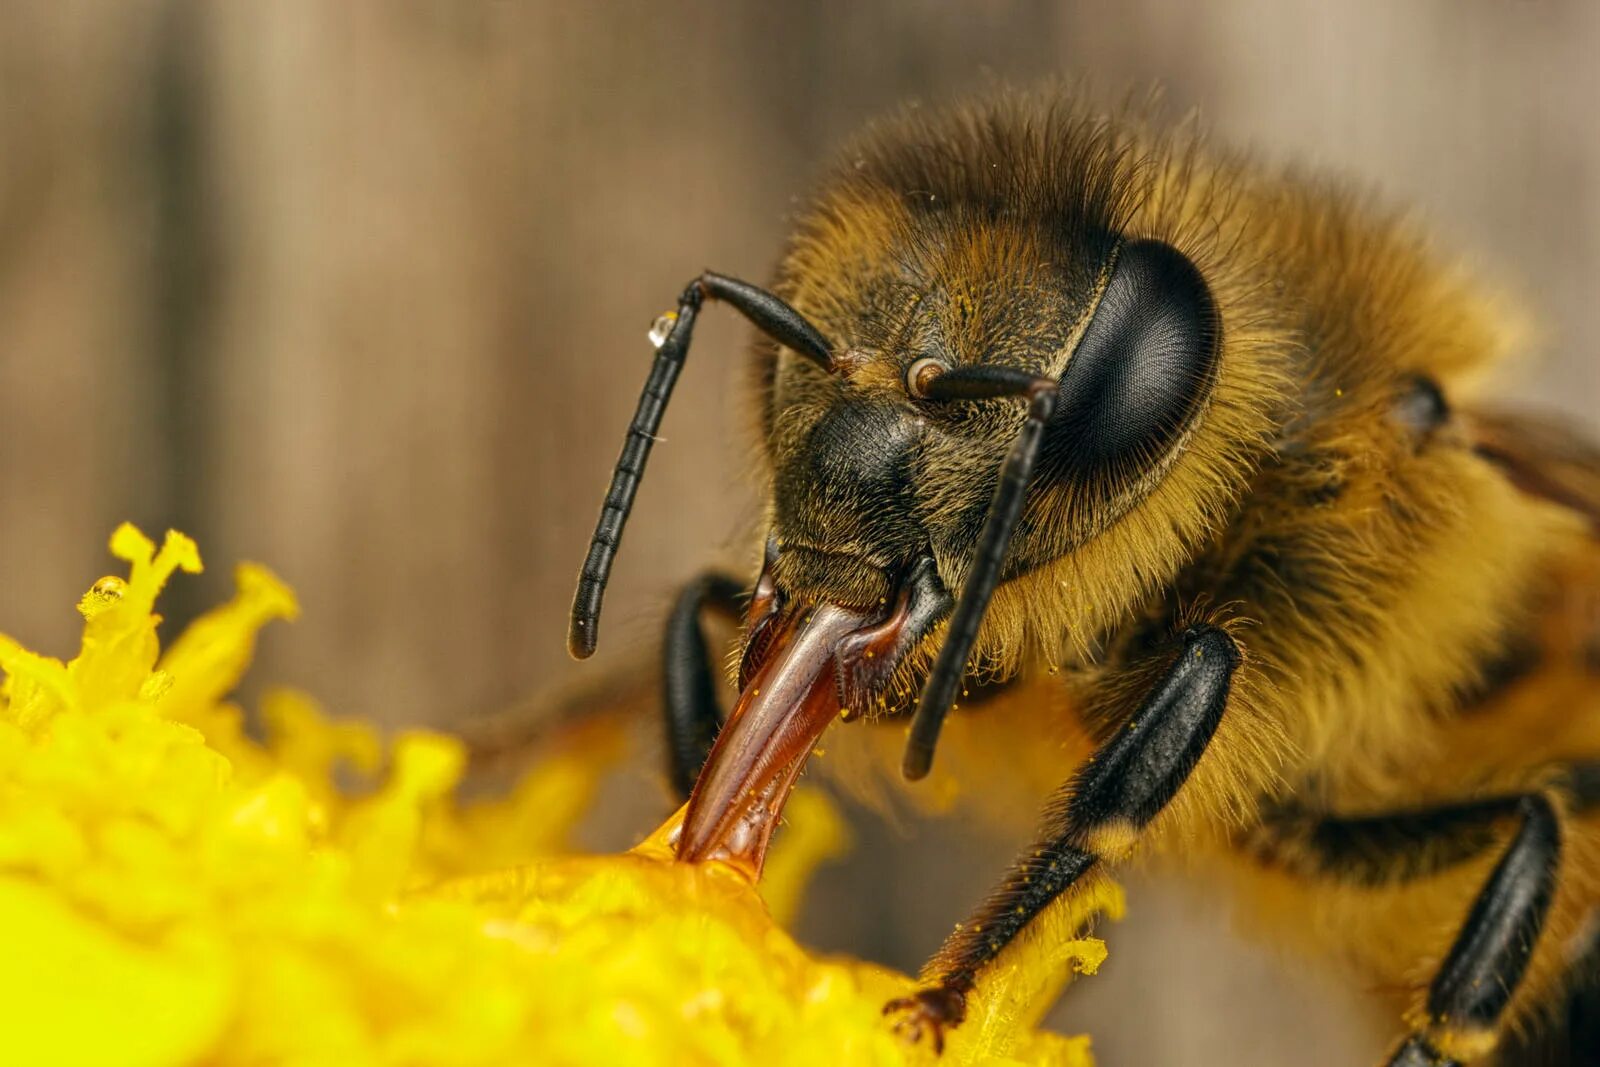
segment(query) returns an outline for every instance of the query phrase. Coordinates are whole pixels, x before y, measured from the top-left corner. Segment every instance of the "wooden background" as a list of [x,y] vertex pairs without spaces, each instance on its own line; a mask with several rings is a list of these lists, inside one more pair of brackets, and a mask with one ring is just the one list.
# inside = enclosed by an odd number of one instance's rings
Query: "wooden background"
[[[649,356],[643,330],[701,267],[760,277],[776,256],[790,205],[842,135],[896,102],[1067,72],[1116,88],[1162,80],[1177,111],[1199,105],[1221,135],[1346,172],[1415,207],[1463,257],[1528,301],[1548,333],[1506,380],[1509,392],[1588,417],[1599,394],[1600,266],[1600,4],[1306,3],[1263,1],[1082,3],[505,3],[423,0],[208,4],[166,0],[10,0],[0,45],[0,628],[50,652],[72,651],[76,597],[110,565],[103,541],[119,519],[194,533],[213,569],[176,587],[169,612],[180,621],[226,594],[233,559],[266,560],[300,590],[307,618],[268,636],[257,676],[303,684],[339,710],[397,723],[457,723],[573,675],[561,643],[574,574]],[[1295,966],[1232,945],[1212,903],[1158,879],[1134,883],[1134,919],[1117,933],[1112,964],[1067,1007],[1068,1025],[1091,1028],[1108,1064],[1366,1063],[1377,1046],[1362,1011]],[[739,479],[749,445],[731,373],[744,335],[727,316],[709,316],[668,421],[608,603],[608,651],[649,640],[675,583],[728,551],[756,506]],[[872,840],[895,866],[857,865],[828,895],[838,913],[807,918],[816,937],[911,965],[991,877],[1008,848],[956,836],[901,843]],[[947,880],[952,898],[905,914],[889,906],[897,879]]]

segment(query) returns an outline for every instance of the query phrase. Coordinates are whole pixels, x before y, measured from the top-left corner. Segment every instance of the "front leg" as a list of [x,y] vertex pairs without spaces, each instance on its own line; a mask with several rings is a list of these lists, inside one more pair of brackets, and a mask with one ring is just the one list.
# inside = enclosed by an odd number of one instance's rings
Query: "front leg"
[[717,665],[702,627],[702,616],[708,609],[737,622],[743,610],[744,590],[740,582],[730,576],[714,571],[702,574],[686,585],[677,597],[667,621],[662,646],[662,707],[671,786],[680,800],[686,800],[720,730],[723,718],[717,694]]
[[1040,838],[969,921],[956,929],[923,972],[929,984],[913,996],[889,1002],[884,1012],[905,1012],[896,1027],[915,1040],[928,1031],[937,1050],[942,1050],[944,1030],[959,1024],[965,1016],[967,997],[983,970],[1048,906],[1078,885],[1103,861],[1127,855],[1150,822],[1167,807],[1194,769],[1221,722],[1241,653],[1232,638],[1220,627],[1204,623],[1183,632],[1178,653],[1138,709],[1068,783],[1046,811]]

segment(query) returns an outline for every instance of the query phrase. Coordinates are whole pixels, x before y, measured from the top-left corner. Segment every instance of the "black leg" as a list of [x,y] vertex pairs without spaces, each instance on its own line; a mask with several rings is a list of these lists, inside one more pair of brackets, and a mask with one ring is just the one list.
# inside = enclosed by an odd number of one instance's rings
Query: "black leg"
[[[1560,868],[1561,826],[1554,804],[1542,794],[1521,794],[1480,799],[1426,809],[1353,817],[1313,817],[1295,810],[1272,813],[1245,845],[1259,859],[1306,877],[1348,881],[1366,885],[1390,885],[1432,876],[1490,850],[1512,822],[1518,828],[1473,905],[1451,949],[1430,986],[1425,1007],[1426,1023],[1404,1040],[1388,1060],[1388,1067],[1455,1067],[1465,1058],[1476,1058],[1496,1044],[1507,1007],[1521,982],[1543,928]],[[1585,764],[1569,767],[1553,785],[1573,810],[1587,810],[1600,800],[1600,766]]]
[[942,1049],[944,1028],[959,1024],[965,1014],[966,1000],[980,973],[1039,914],[1107,857],[1127,852],[1138,835],[1172,800],[1199,760],[1220,723],[1240,654],[1233,640],[1219,627],[1204,624],[1185,631],[1178,654],[1144,702],[1059,794],[1046,813],[1041,837],[975,914],[950,937],[924,971],[931,984],[913,996],[889,1003],[885,1012],[904,1011],[900,1024],[914,1040],[928,1030],[936,1048]]
[[1302,878],[1378,887],[1432,876],[1485,853],[1501,840],[1507,823],[1518,813],[1521,794],[1485,798],[1434,807],[1349,817],[1325,816],[1301,808],[1280,808],[1266,812],[1260,826],[1241,842],[1241,848],[1266,865],[1285,870]]
[[1456,1056],[1479,1056],[1495,1045],[1504,1012],[1523,977],[1543,928],[1555,889],[1561,854],[1561,827],[1555,808],[1545,796],[1529,795],[1518,801],[1521,826],[1475,901],[1458,936],[1431,985],[1426,1003],[1427,1026],[1407,1039],[1390,1061],[1390,1067],[1449,1067],[1459,1062]]
[[[1433,876],[1481,855],[1503,842],[1512,822],[1520,822],[1528,793],[1511,793],[1405,810],[1349,816],[1333,815],[1290,804],[1264,810],[1259,826],[1240,842],[1240,849],[1266,864],[1307,879],[1328,880],[1378,887]],[[1548,788],[1560,794],[1564,809],[1574,816],[1600,809],[1600,763],[1581,762],[1545,768]]]
[[690,582],[680,593],[668,618],[662,647],[663,706],[671,785],[679,798],[686,800],[718,734],[723,716],[717,699],[717,665],[701,625],[701,613],[708,608],[737,621],[743,608],[744,588],[735,578],[709,571]]

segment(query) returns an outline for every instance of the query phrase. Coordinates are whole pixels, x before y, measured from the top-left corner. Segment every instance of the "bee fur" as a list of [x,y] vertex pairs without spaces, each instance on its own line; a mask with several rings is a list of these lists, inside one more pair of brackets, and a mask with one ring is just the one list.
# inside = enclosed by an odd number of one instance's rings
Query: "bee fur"
[[[1199,633],[1227,652],[1226,700],[1196,758],[1181,768],[1138,757],[1174,776],[1161,804],[1135,817],[1073,822],[1095,762],[1057,767],[1063,786],[1031,848],[977,920],[1014,909],[1040,849],[1080,849],[1089,868],[1135,854],[1203,859],[1237,887],[1248,923],[1263,935],[1342,962],[1359,983],[1392,998],[1403,1025],[1391,1064],[1486,1064],[1550,1026],[1568,1002],[1600,902],[1600,814],[1587,776],[1600,762],[1600,552],[1600,455],[1572,435],[1497,409],[1485,382],[1527,343],[1512,304],[1464,271],[1408,220],[1341,184],[1213,145],[1196,121],[1170,124],[1152,107],[1104,107],[1078,90],[1053,87],[901,112],[849,143],[801,212],[771,289],[825,336],[865,402],[904,405],[907,367],[931,353],[955,366],[992,363],[1059,378],[1092,324],[1120,251],[1143,239],[1173,247],[1202,275],[1217,313],[1217,357],[1201,404],[1161,449],[1131,452],[1079,479],[1044,481],[1028,496],[1005,573],[979,631],[968,682],[1013,682],[996,701],[1064,705],[1102,756],[1142,723]],[[849,486],[800,501],[778,459],[801,448],[840,383],[792,350],[760,340],[750,359],[768,498],[767,525],[843,530],[831,552],[779,553],[778,580],[866,605],[891,596],[873,527],[840,525],[839,513],[873,510]],[[932,547],[945,586],[960,587],[1004,450],[1025,417],[1019,405],[990,404],[949,416],[962,431],[914,470],[926,523],[955,533]],[[970,922],[930,964],[926,999],[899,1006],[933,1024],[1008,946],[972,964]],[[903,713],[939,644],[932,639],[903,662],[878,714]],[[1015,939],[1063,935],[1058,917],[1082,880],[1047,901],[1035,891]],[[1470,1006],[1449,983],[1463,973],[1506,986],[1489,1011]],[[1531,898],[1504,887],[1543,885]]]

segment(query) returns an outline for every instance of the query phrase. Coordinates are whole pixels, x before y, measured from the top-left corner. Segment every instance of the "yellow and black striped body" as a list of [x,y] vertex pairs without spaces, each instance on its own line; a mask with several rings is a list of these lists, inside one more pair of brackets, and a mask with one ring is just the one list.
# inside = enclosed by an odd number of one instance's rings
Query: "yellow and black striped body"
[[[1600,680],[1595,607],[1600,580],[1592,517],[1600,507],[1597,455],[1534,424],[1484,414],[1485,372],[1522,343],[1511,309],[1456,269],[1405,223],[1325,181],[1212,150],[1190,129],[1172,131],[1139,117],[1101,118],[1058,95],[1004,98],[929,117],[920,111],[869,132],[818,195],[780,269],[777,291],[871,367],[893,365],[882,349],[924,343],[930,331],[961,360],[989,360],[997,349],[1067,350],[1084,308],[1062,301],[1056,319],[1028,320],[1001,296],[1047,275],[1059,250],[1037,218],[1061,197],[1100,195],[1121,239],[1160,238],[1196,263],[1214,293],[1223,323],[1220,368],[1204,410],[1171,454],[1151,458],[1133,491],[1034,498],[1025,519],[1052,550],[999,588],[979,640],[976,676],[1016,680],[1009,702],[1050,686],[1064,691],[1092,740],[1108,744],[1169,666],[1173,636],[1200,623],[1227,631],[1241,655],[1214,738],[1172,800],[1142,829],[1111,822],[1087,837],[1106,860],[1138,848],[1224,853],[1255,897],[1264,928],[1355,964],[1367,984],[1403,995],[1410,1023],[1445,1056],[1476,1063],[1503,1030],[1559,1003],[1600,895],[1600,825],[1568,768],[1600,760]],[[1426,1017],[1430,983],[1518,826],[1518,796],[1548,802],[1561,828],[1555,887],[1525,977],[1509,992],[1509,1010],[1480,1026]],[[806,387],[771,348],[757,350],[768,431],[776,433]],[[933,467],[952,510],[980,494],[959,473],[993,463]],[[1479,819],[1418,814],[1389,825],[1378,817],[1487,804]],[[954,940],[930,968],[930,978],[964,965]],[[987,909],[991,925],[1016,899],[1014,888]]]
[[[1007,765],[1064,781],[1031,851],[929,965],[925,993],[896,1005],[918,1029],[959,1024],[966,993],[1018,937],[1056,936],[1055,915],[1107,865],[1140,852],[1208,856],[1233,874],[1264,933],[1346,961],[1366,985],[1398,995],[1409,1030],[1391,1064],[1489,1063],[1504,1035],[1550,1017],[1566,1001],[1600,895],[1600,455],[1569,433],[1493,411],[1488,373],[1524,343],[1515,313],[1405,222],[1337,184],[1211,147],[1197,131],[1127,110],[1103,114],[1068,90],[994,96],[945,111],[912,109],[855,140],[801,213],[769,296],[748,286],[746,317],[799,342],[758,344],[751,373],[768,495],[764,581],[798,604],[888,605],[908,564],[923,552],[948,590],[965,582],[1008,449],[1036,410],[1005,403],[939,406],[917,390],[916,369],[931,358],[944,373],[992,366],[1061,388],[1006,555],[975,644],[965,686],[996,691],[959,712],[953,730],[1019,756]],[[718,721],[696,608],[729,601],[729,582],[701,582],[676,609],[667,649],[669,730],[680,787],[691,780]],[[941,644],[937,628],[899,660],[868,717],[908,712]],[[707,274],[687,292],[665,354],[681,364],[693,312],[728,279]],[[635,485],[643,458],[617,476]]]

